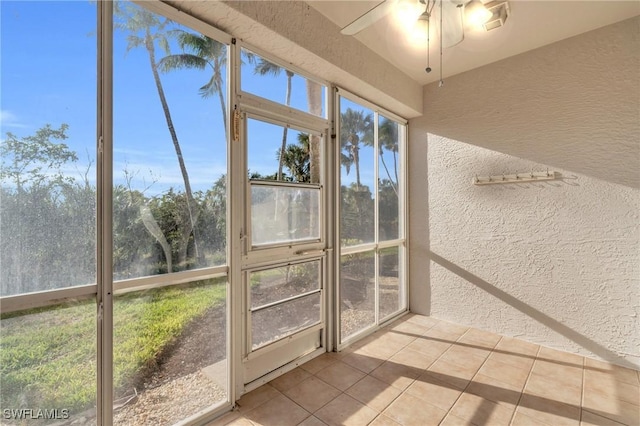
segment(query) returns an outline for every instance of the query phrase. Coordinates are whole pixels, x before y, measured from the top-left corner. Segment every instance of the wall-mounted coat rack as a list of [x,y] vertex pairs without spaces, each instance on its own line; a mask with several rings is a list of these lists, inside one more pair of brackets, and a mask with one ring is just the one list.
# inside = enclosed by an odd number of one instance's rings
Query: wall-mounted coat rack
[[519,173],[513,174],[508,174],[485,176],[475,176],[473,179],[473,184],[478,185],[505,184],[508,183],[520,183],[553,180],[557,178],[558,174],[555,172],[551,172],[547,171],[541,172]]

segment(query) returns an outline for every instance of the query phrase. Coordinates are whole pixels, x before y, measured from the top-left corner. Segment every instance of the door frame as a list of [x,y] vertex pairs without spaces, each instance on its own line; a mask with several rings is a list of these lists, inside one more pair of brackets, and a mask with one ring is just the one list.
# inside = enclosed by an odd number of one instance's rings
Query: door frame
[[[232,46],[232,66],[236,76],[240,77],[241,53],[243,46],[266,59],[303,77],[325,86],[325,109],[327,118],[318,117],[242,91],[240,78],[236,79],[230,95],[231,114],[229,120],[231,135],[229,179],[228,180],[231,210],[230,221],[231,232],[229,238],[231,263],[230,268],[232,311],[230,328],[233,353],[230,367],[233,377],[235,400],[239,399],[241,395],[323,353],[335,349],[334,294],[335,260],[333,254],[335,227],[335,167],[332,162],[335,155],[335,134],[333,124],[333,103],[334,88],[327,83],[288,64],[284,64],[276,58],[252,46],[236,41]],[[262,247],[252,250],[248,236],[248,225],[250,210],[248,206],[250,184],[247,174],[247,155],[248,151],[247,130],[248,118],[322,135],[321,196],[320,241],[315,240],[297,244]],[[249,271],[263,269],[268,265],[277,265],[321,258],[322,269],[321,308],[322,320],[319,327],[315,325],[297,332],[292,335],[311,333],[321,329],[320,347],[274,369],[269,368],[270,358],[277,359],[281,347],[286,347],[288,336],[253,352],[248,351],[245,332],[247,324],[246,279]],[[252,359],[259,351],[266,361],[267,372],[247,382],[245,378],[245,366],[246,358]]]

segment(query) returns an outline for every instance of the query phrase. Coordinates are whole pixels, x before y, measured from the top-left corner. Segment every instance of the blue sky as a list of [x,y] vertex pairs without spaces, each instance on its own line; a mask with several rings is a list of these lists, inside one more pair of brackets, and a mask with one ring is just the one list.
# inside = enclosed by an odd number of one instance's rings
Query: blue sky
[[[77,177],[88,167],[92,166],[89,176],[95,181],[96,96],[96,5],[88,1],[45,2],[0,0],[0,48],[2,53],[0,71],[0,140],[10,131],[19,137],[29,136],[47,123],[56,128],[65,122],[69,125],[67,145],[79,154],[79,162],[68,168],[67,173]],[[126,33],[116,30],[114,36],[114,179],[116,184],[125,184],[125,170],[132,176],[131,187],[147,190],[146,194],[152,196],[166,191],[169,187],[183,188],[183,181],[151,71],[148,53],[141,47],[127,51]],[[162,83],[194,191],[207,190],[226,170],[226,145],[220,105],[217,97],[202,98],[197,91],[210,78],[209,70],[181,70],[161,74]],[[261,173],[275,173],[277,166],[275,147],[279,147],[282,135],[281,128],[265,125],[255,135],[266,143],[251,143],[250,163]],[[242,86],[244,90],[284,103],[286,86],[286,75],[257,77],[248,65],[242,73]],[[306,110],[306,95],[304,79],[296,75],[293,80],[291,105]],[[372,180],[372,170],[363,164],[361,170],[363,182]],[[158,60],[165,55],[158,47],[156,53]],[[290,132],[289,143],[295,142],[295,132]],[[180,53],[178,47],[172,42],[172,53]],[[356,179],[353,171],[346,180]]]

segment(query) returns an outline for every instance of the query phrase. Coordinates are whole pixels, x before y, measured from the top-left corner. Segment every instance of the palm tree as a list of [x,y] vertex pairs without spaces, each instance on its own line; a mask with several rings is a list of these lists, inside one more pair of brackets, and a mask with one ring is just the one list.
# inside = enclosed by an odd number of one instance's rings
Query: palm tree
[[[397,123],[384,117],[380,117],[383,118],[379,124],[378,131],[379,154],[383,166],[387,175],[390,184],[396,194],[398,194],[397,189],[398,178],[397,163],[398,141],[398,127]],[[392,152],[394,161],[394,171],[395,181],[391,176],[384,158],[384,150]]]
[[[260,58],[255,66],[254,73],[263,76],[269,74],[273,75],[275,77],[279,76],[283,68],[264,59]],[[285,97],[285,105],[290,107],[291,97],[291,91],[293,72],[287,69],[284,69],[287,77],[287,83]],[[282,141],[280,150],[278,152],[281,154],[286,151],[286,146],[288,129],[285,125],[283,129]],[[279,155],[279,162],[277,176],[278,181],[282,181],[282,173],[284,161],[283,155]],[[251,55],[250,58],[254,59]]]
[[[319,184],[320,182],[320,176],[321,166],[320,162],[321,158],[320,153],[321,153],[320,148],[321,136],[311,134],[309,138],[310,170],[310,183]],[[308,108],[308,112],[316,116],[322,116],[322,96],[323,86],[313,80],[307,79],[306,82],[306,89]]]
[[171,21],[130,3],[119,4],[114,10],[121,20],[115,23],[115,27],[128,32],[128,39],[127,51],[139,47],[144,47],[148,54],[151,69],[168,128],[175,150],[185,187],[187,198],[187,207],[189,219],[181,234],[179,261],[186,260],[188,242],[192,233],[194,234],[194,242],[197,256],[197,247],[195,235],[195,225],[197,213],[188,174],[180,145],[171,116],[169,108],[159,74],[156,59],[156,42],[168,55],[170,52],[169,43],[164,31]]
[[341,114],[341,124],[340,131],[342,152],[341,155],[341,162],[349,173],[351,165],[355,165],[356,175],[356,182],[358,190],[361,186],[359,157],[360,143],[371,145],[373,137],[373,123],[371,114],[366,114],[361,110],[354,110],[348,107],[345,112]]
[[[209,68],[211,72],[209,80],[199,90],[200,95],[205,98],[217,95],[222,113],[225,136],[228,140],[228,135],[226,111],[226,104],[224,95],[223,80],[223,72],[227,59],[227,50],[225,45],[204,35],[191,33],[180,29],[170,32],[176,39],[178,44],[184,53],[168,55],[160,60],[158,64],[159,69],[163,72],[167,72],[178,69],[193,68],[201,70]],[[190,52],[184,52],[186,50]]]
[[310,134],[298,133],[298,144],[291,144],[287,145],[286,149],[282,155],[278,151],[279,158],[282,158],[283,164],[289,171],[293,179],[297,182],[310,182]]

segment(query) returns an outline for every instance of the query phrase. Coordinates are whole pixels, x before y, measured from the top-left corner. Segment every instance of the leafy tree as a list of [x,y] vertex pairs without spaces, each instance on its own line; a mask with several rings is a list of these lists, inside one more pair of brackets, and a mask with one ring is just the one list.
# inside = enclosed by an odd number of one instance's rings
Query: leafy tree
[[64,143],[55,141],[63,141],[67,139],[68,124],[61,124],[60,129],[53,129],[49,123],[37,130],[35,135],[19,138],[11,132],[7,132],[6,139],[0,147],[0,155],[2,159],[2,166],[0,170],[0,174],[3,184],[8,181],[15,185],[16,191],[21,194],[27,186],[36,187],[46,186],[50,188],[70,183],[72,179],[65,175],[62,170],[63,166],[70,162],[74,162],[78,160],[77,154]]
[[341,186],[341,204],[340,208],[341,212],[340,217],[341,241],[347,241],[353,245],[365,242],[372,242],[374,234],[374,202],[372,194],[369,188],[365,186],[358,186],[355,181],[348,186],[344,185]]
[[84,183],[75,179],[69,173],[72,164],[78,160],[77,154],[61,141],[67,140],[67,124],[62,124],[58,130],[47,124],[30,136],[20,137],[8,132],[5,142],[0,146],[2,187],[0,209],[0,220],[3,232],[0,241],[0,280],[2,284],[0,291],[3,295],[23,293],[95,282],[95,216],[96,194],[85,175]]
[[175,130],[159,73],[159,67],[156,60],[156,43],[168,55],[170,55],[169,41],[165,32],[171,21],[130,3],[119,4],[115,10],[118,20],[115,25],[118,29],[128,32],[128,42],[127,51],[134,48],[143,47],[147,52],[151,69],[164,114],[167,125],[177,157],[186,192],[186,202],[183,207],[188,220],[181,220],[178,259],[179,263],[186,263],[187,250],[192,234],[197,255],[197,244],[195,236],[195,224],[197,220],[197,212],[188,174],[177,134]]

